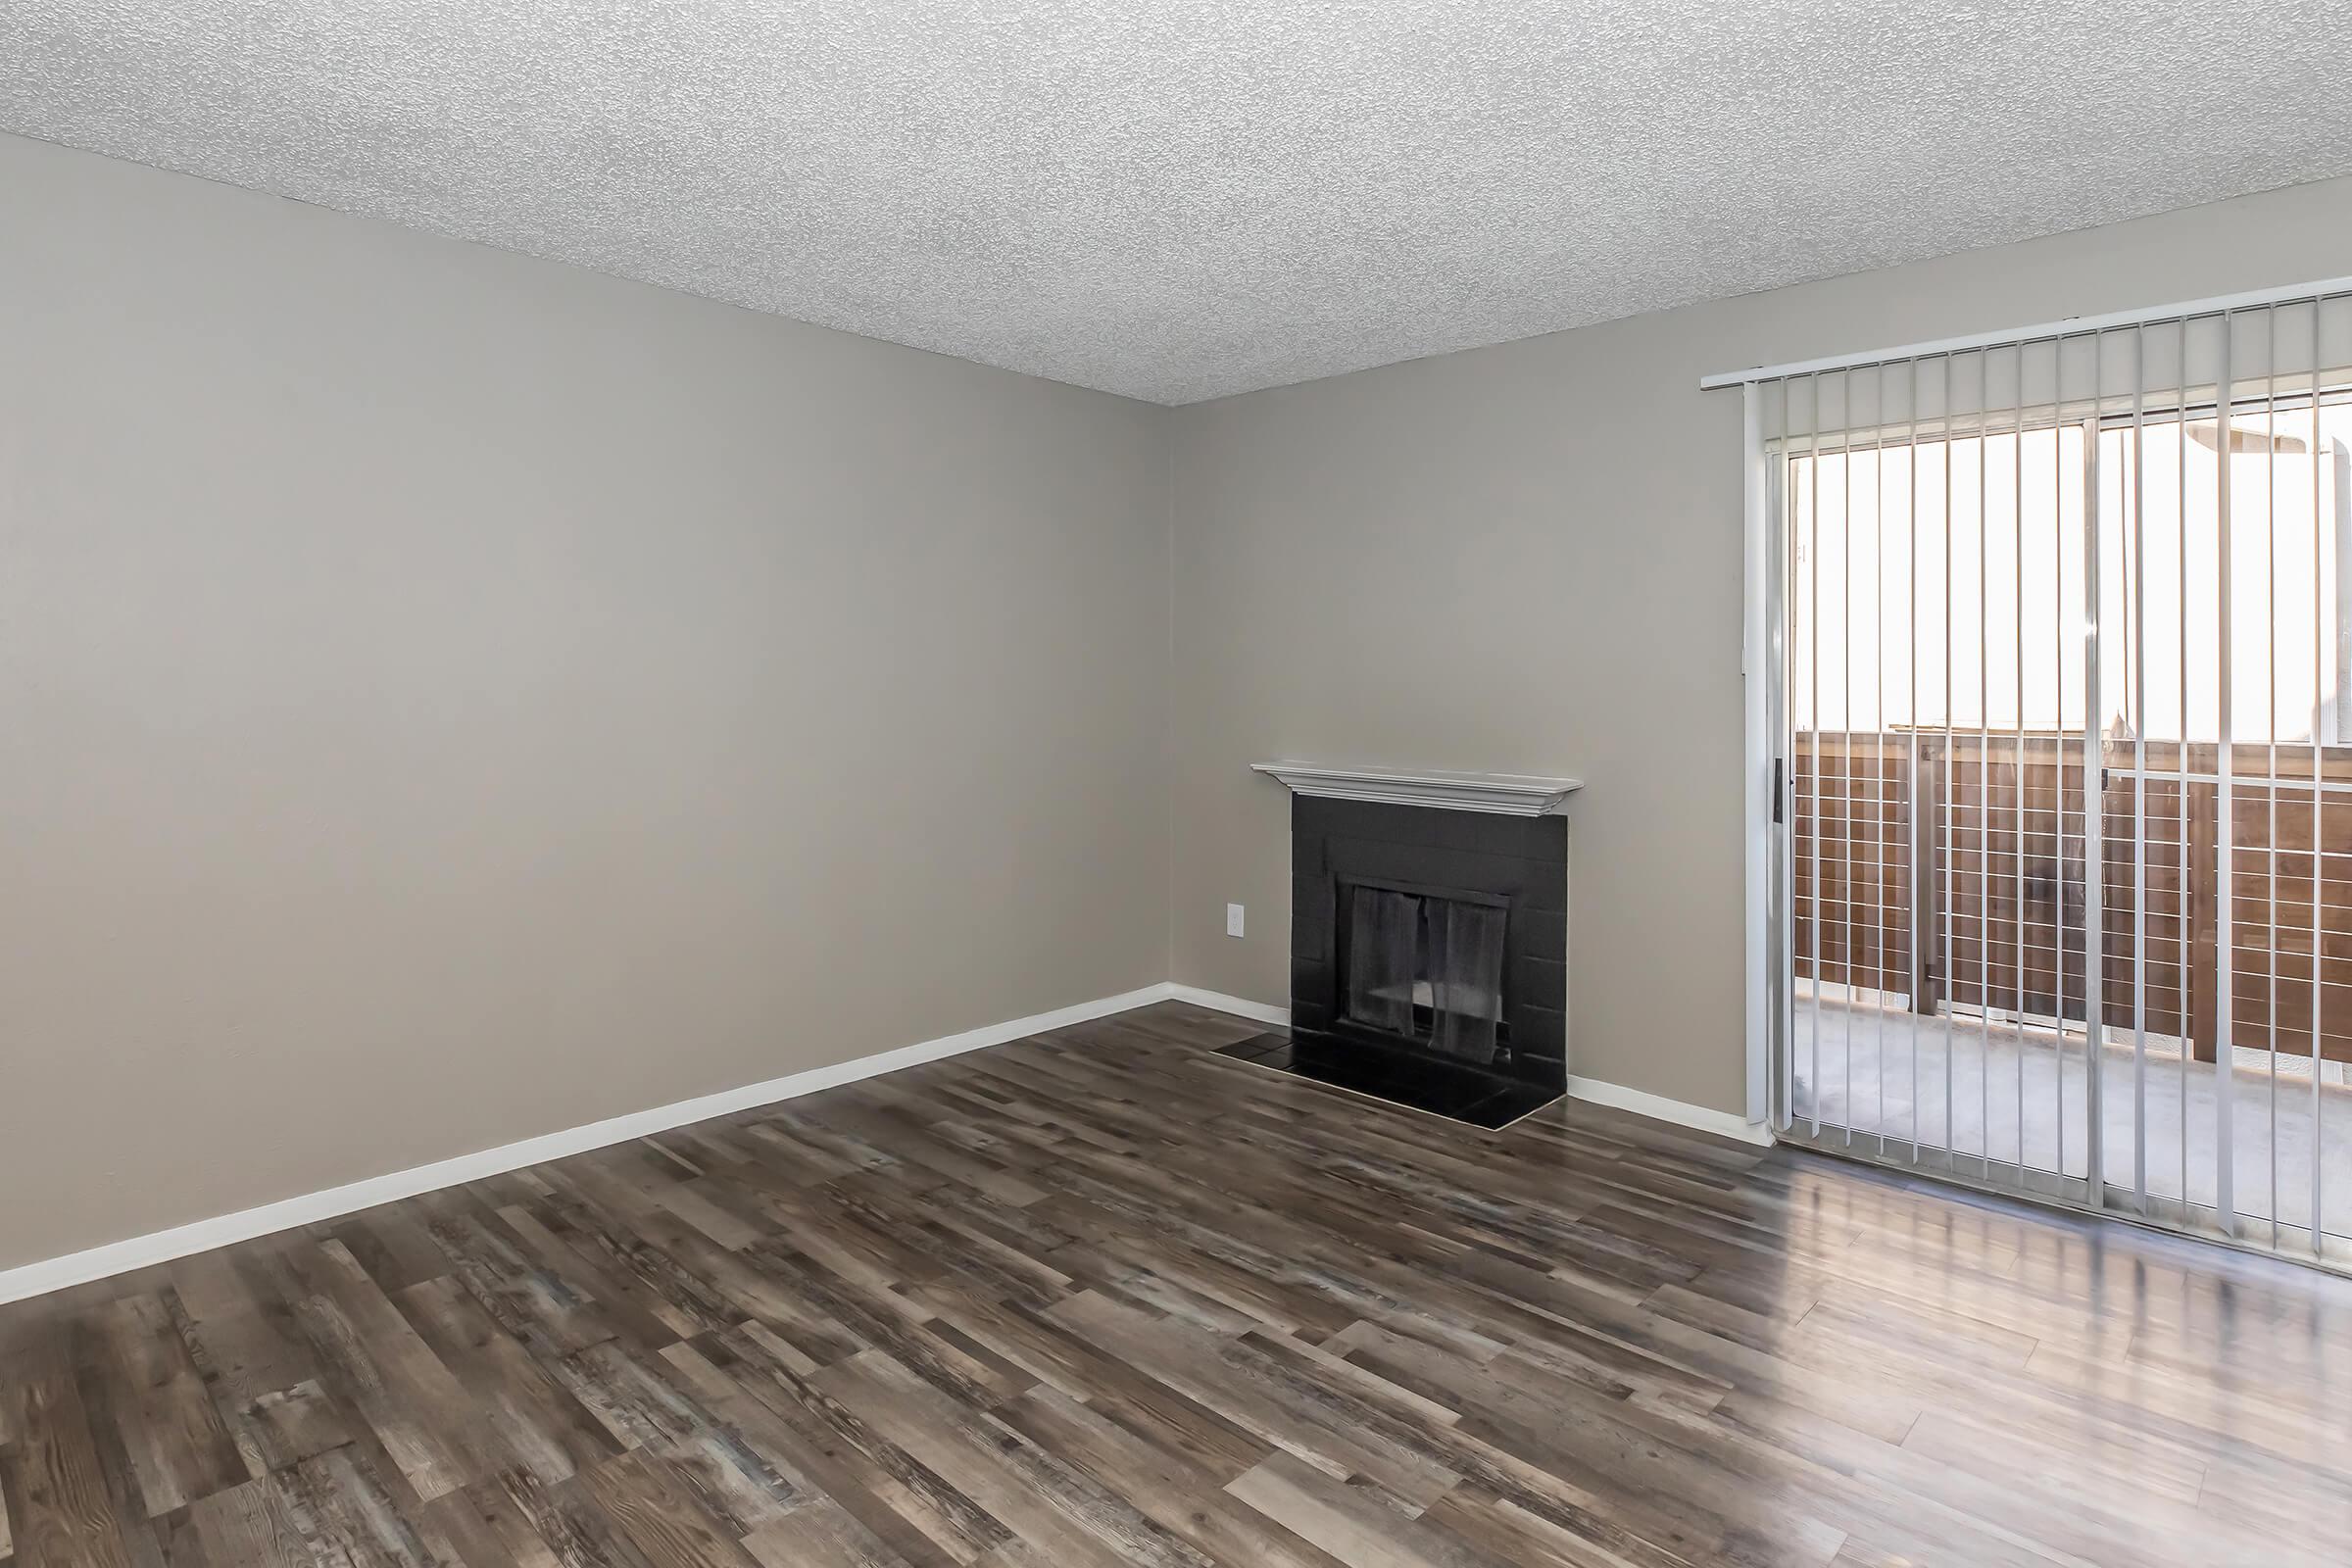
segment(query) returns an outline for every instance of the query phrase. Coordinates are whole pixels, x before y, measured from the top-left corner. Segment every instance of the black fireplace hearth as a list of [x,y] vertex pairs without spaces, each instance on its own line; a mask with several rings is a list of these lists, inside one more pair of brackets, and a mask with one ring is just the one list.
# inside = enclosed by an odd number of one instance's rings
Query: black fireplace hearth
[[1290,1033],[1259,1036],[1227,1049],[1228,1054],[1486,1127],[1500,1127],[1565,1093],[1566,893],[1565,822],[1557,816],[1531,817],[1297,795],[1293,805],[1293,933]]

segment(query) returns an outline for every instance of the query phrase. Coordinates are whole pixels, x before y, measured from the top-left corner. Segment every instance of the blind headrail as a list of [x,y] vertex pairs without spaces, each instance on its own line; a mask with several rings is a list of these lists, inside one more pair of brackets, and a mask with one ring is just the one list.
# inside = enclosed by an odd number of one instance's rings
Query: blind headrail
[[1878,366],[1983,349],[2075,337],[2152,322],[2204,318],[2241,310],[2352,294],[2352,277],[2337,278],[2066,319],[2058,321],[1939,339],[1903,346],[1715,373],[1700,378],[1701,391],[1748,385],[1806,374]]

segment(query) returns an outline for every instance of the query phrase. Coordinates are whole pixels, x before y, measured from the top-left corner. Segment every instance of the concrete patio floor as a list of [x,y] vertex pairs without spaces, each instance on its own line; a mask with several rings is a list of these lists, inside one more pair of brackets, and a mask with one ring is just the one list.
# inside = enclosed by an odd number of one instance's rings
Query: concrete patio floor
[[[1800,1124],[1856,1130],[2003,1163],[2023,1163],[2032,1170],[2087,1176],[2087,1052],[2079,1026],[2060,1039],[2050,1028],[1972,1015],[1931,1017],[1828,994],[1817,1005],[1800,985],[1796,1001],[1793,1102]],[[2105,1182],[2119,1197],[2134,1191],[2134,1107],[2142,1107],[2147,1134],[2145,1180],[2151,1197],[2215,1204],[2217,1078],[2215,1064],[2183,1059],[2177,1039],[2150,1036],[2136,1077],[2132,1040],[2111,1034],[2100,1058]],[[2239,1214],[2308,1230],[2311,1212],[2315,1108],[2310,1058],[2280,1054],[2275,1062],[2268,1053],[2240,1050],[2230,1080],[2235,1208]],[[2352,1236],[2352,1092],[2343,1063],[2323,1063],[2317,1108],[2324,1229],[2331,1236]]]

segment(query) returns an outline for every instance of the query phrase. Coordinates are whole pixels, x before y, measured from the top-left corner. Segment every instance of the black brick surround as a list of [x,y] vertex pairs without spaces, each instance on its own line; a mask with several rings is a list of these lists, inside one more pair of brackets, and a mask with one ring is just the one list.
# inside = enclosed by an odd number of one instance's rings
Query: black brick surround
[[[1296,795],[1293,802],[1292,1040],[1287,1049],[1247,1043],[1234,1054],[1492,1127],[1556,1098],[1566,1090],[1566,823],[1560,816],[1527,817]],[[1508,906],[1504,939],[1502,1033],[1508,1045],[1489,1068],[1413,1052],[1408,1043],[1365,1032],[1343,1017],[1340,956],[1342,888],[1357,882],[1505,900]]]

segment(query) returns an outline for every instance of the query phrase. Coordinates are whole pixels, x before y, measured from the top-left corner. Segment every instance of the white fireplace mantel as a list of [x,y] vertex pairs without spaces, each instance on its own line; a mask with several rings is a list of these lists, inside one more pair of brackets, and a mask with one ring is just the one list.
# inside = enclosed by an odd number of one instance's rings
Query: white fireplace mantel
[[1405,771],[1329,766],[1293,761],[1251,763],[1253,770],[1276,778],[1298,795],[1532,817],[1559,813],[1568,796],[1582,787],[1576,779],[1453,771]]

